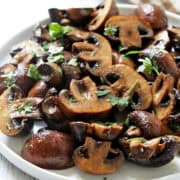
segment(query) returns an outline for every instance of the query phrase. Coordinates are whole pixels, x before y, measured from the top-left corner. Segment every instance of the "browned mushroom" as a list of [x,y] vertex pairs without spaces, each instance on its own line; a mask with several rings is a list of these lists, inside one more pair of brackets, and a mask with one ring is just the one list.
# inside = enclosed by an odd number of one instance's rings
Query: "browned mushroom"
[[109,33],[108,36],[111,39],[116,41],[120,41],[122,46],[127,48],[132,47],[141,47],[142,45],[142,38],[150,38],[153,36],[153,32],[149,24],[144,21],[140,20],[137,16],[133,15],[123,15],[119,16],[113,16],[107,20],[105,26],[106,28],[111,27],[115,28],[117,29],[117,33],[111,34],[113,33]]
[[74,151],[73,156],[74,162],[76,166],[80,168],[80,169],[89,173],[96,174],[108,174],[112,173],[116,171],[121,167],[124,162],[124,156],[122,152],[120,150],[114,149],[111,148],[111,142],[107,141],[96,141],[93,139],[89,137],[87,137],[84,145],[79,147]]
[[133,123],[142,130],[143,134],[143,137],[148,138],[158,137],[160,135],[161,131],[160,129],[161,125],[157,118],[150,113],[145,111],[134,111],[132,112],[131,112],[128,116],[131,122]]
[[38,68],[38,70],[41,76],[41,79],[46,82],[50,85],[55,86],[60,85],[62,82],[62,72],[61,67],[57,65],[58,64],[51,62],[47,62],[49,63],[44,63],[39,65]]
[[85,118],[92,119],[96,118],[96,119],[100,118],[104,118],[110,111],[112,107],[110,103],[109,103],[103,99],[98,99],[96,92],[97,89],[95,83],[88,77],[86,77],[81,80],[72,80],[70,84],[70,93],[68,90],[64,90],[60,91],[59,97],[61,108],[61,109],[66,116],[70,118],[74,118],[78,119]]
[[119,14],[118,7],[117,9],[116,4],[114,0],[103,0],[102,4],[97,7],[96,10],[94,18],[92,19],[88,25],[88,30],[90,31],[94,31],[100,29],[104,24],[106,20],[110,17],[114,15],[118,15]]
[[159,76],[158,75],[152,86],[153,100],[153,104],[155,112],[155,114],[159,121],[166,121],[166,120],[171,113],[174,107],[175,103],[175,97],[172,91],[173,91],[174,83],[174,79],[172,76],[161,73]]
[[76,140],[80,142],[84,142],[83,141],[87,135],[94,136],[102,140],[105,140],[110,141],[116,139],[121,133],[123,129],[123,125],[122,124],[112,123],[94,123],[76,122],[71,122],[70,124],[71,130],[73,134],[74,135]]
[[120,90],[123,89],[130,89],[135,82],[139,83],[138,84],[134,91],[134,95],[137,95],[138,97],[138,103],[134,102],[132,106],[135,109],[140,110],[144,110],[150,107],[152,100],[152,95],[150,86],[149,86],[147,81],[133,69],[126,65],[120,64],[122,65],[113,65],[103,70],[102,74],[104,79],[106,83],[110,84],[113,88],[116,88]]
[[112,64],[112,51],[111,47],[109,43],[103,36],[96,33],[90,33],[86,40],[88,42],[77,42],[72,45],[73,51],[78,52],[78,59],[81,61],[85,62],[87,68],[90,72],[91,73],[96,76],[100,76],[102,72],[102,70],[106,68],[110,65]]
[[158,6],[154,4],[146,3],[144,4],[138,5],[140,6],[136,9],[135,13],[142,19],[150,23],[153,29],[162,29],[166,28],[168,24],[168,20],[166,15],[163,9],[162,9]]
[[37,81],[34,86],[30,89],[28,93],[28,97],[42,97],[43,98],[46,94],[48,90],[48,86],[47,83],[41,80],[39,81]]
[[69,167],[72,167],[73,165],[72,155],[74,147],[73,141],[70,135],[56,131],[48,130],[41,130],[36,134],[35,134],[28,140],[23,148],[22,152],[21,154],[24,159],[34,164],[43,168],[52,169],[65,169]]
[[144,166],[157,167],[162,166],[168,163],[173,160],[176,154],[176,140],[175,142],[174,138],[168,137],[164,136],[166,137],[160,137],[152,139],[147,141],[143,138],[142,137],[127,139],[128,138],[123,138],[119,139],[119,143],[123,150],[128,160],[129,160],[137,164]]
[[140,128],[135,126],[130,126],[126,131],[124,134],[124,136],[129,138],[136,137],[141,137],[142,136],[142,132]]

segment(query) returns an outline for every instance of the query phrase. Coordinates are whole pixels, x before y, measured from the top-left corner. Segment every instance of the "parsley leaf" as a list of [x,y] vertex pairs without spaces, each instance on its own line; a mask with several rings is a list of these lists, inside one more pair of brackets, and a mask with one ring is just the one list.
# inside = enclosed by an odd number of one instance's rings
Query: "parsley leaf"
[[129,126],[130,122],[129,118],[127,118],[124,120],[124,124],[127,126]]
[[127,107],[129,104],[129,102],[131,98],[130,96],[120,98],[116,96],[111,96],[109,97],[108,97],[107,101],[111,103],[113,107],[114,106],[117,105],[121,107]]
[[70,28],[67,26],[63,26],[58,23],[54,22],[53,22],[49,24],[49,33],[53,41],[54,40],[55,40],[70,32]]
[[121,45],[120,44],[118,48],[119,52],[123,52],[123,51],[127,50],[127,48]]
[[41,76],[39,72],[38,71],[37,65],[36,67],[34,64],[30,64],[27,74],[27,76],[31,78],[36,80],[40,80],[41,78]]
[[136,138],[131,138],[126,141],[131,142],[142,142],[142,143],[146,141],[147,140],[143,137],[134,137]]
[[144,59],[140,59],[137,61],[144,63],[138,67],[137,71],[140,72],[145,72],[150,75],[152,75],[153,71],[154,72],[158,75],[159,75],[159,72],[158,67],[154,60],[152,60],[147,57]]
[[123,55],[126,56],[127,58],[127,56],[140,54],[142,52],[138,50],[132,50],[127,52]]
[[116,34],[117,30],[117,28],[113,27],[110,25],[104,28],[104,35],[107,36],[114,36]]
[[68,65],[74,66],[78,66],[79,62],[78,64],[77,58],[72,58],[68,63]]
[[99,90],[97,91],[96,92],[97,96],[100,97],[105,96],[111,93],[111,90]]
[[18,112],[22,113],[22,112],[26,114],[32,113],[33,111],[32,105],[31,107],[28,102],[25,102],[21,104],[18,108]]
[[6,85],[8,88],[12,86],[15,82],[15,77],[14,79],[15,74],[11,72],[10,72],[7,74],[3,75],[4,78],[5,76]]

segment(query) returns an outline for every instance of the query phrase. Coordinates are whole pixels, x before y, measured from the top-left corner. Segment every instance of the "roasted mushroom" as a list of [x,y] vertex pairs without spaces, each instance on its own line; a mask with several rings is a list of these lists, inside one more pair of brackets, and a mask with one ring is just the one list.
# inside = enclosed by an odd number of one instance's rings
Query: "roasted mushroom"
[[97,89],[95,83],[88,77],[86,77],[81,80],[72,80],[70,84],[70,91],[66,90],[64,90],[60,91],[59,98],[61,109],[64,114],[68,117],[72,119],[79,119],[86,118],[90,119],[94,118],[99,119],[104,118],[110,111],[112,107],[110,103],[109,103],[103,99],[98,99],[96,92]]
[[135,111],[131,112],[128,116],[129,120],[142,130],[143,136],[143,137],[147,138],[151,138],[160,136],[161,129],[160,131],[161,124],[155,116],[152,116],[154,115],[150,113],[145,111]]
[[79,60],[84,62],[85,63],[87,68],[90,72],[91,73],[96,76],[101,76],[102,74],[102,70],[105,69],[112,64],[112,51],[111,47],[109,43],[103,36],[96,33],[90,33],[86,40],[88,42],[77,42],[72,45],[72,48],[74,52],[78,53],[78,56],[77,56]]
[[133,125],[129,127],[124,134],[124,136],[129,138],[136,137],[141,137],[142,136],[142,132],[140,128]]
[[109,124],[105,122],[106,123],[94,123],[76,122],[71,122],[70,124],[71,130],[74,135],[76,140],[80,142],[83,142],[86,136],[88,135],[99,138],[99,139],[104,140],[110,141],[116,139],[121,133],[123,129],[123,125],[115,123],[114,124],[109,123]]
[[129,160],[137,164],[144,166],[157,167],[162,166],[168,163],[174,159],[176,152],[176,141],[172,138],[168,137],[164,136],[166,137],[160,137],[152,139],[147,141],[143,138],[133,138],[129,139],[125,138],[119,139],[119,143],[128,160]]
[[169,133],[174,134],[175,134],[180,136],[180,113],[179,113],[175,115],[170,115],[167,120],[167,128],[169,128],[171,132]]
[[32,163],[40,167],[48,169],[65,169],[69,167],[73,166],[72,153],[73,153],[74,145],[71,137],[67,134],[56,131],[48,130],[41,130],[36,134],[35,134],[28,140],[23,148],[22,153],[21,153],[23,158]]
[[134,47],[142,47],[142,38],[152,38],[153,34],[153,32],[149,24],[144,21],[140,20],[137,16],[133,15],[123,15],[119,16],[113,16],[106,21],[105,28],[111,28],[111,27],[116,29],[117,33],[109,33],[107,34],[109,38],[116,41],[120,41],[122,46],[127,48]]
[[73,159],[76,166],[80,168],[80,169],[89,173],[96,174],[109,174],[114,172],[118,170],[122,165],[124,161],[124,156],[122,152],[120,150],[114,149],[111,148],[111,142],[107,141],[97,141],[89,137],[87,137],[85,141],[85,144],[81,146],[76,149],[75,150],[73,154]]
[[146,80],[134,70],[128,66],[126,65],[120,64],[122,65],[114,65],[110,66],[103,71],[102,74],[104,76],[102,76],[106,83],[110,84],[113,88],[122,89],[122,88],[126,90],[131,88],[133,84],[137,81],[138,84],[134,91],[134,94],[138,96],[138,100],[137,104],[135,101],[132,106],[132,107],[137,110],[144,110],[150,107],[152,100],[152,96],[151,89]]
[[51,62],[47,62],[49,63],[44,63],[39,65],[38,68],[38,72],[40,73],[41,77],[41,79],[49,84],[49,85],[54,86],[60,85],[62,82],[62,72],[61,67],[57,65],[58,64]]
[[145,20],[145,21],[150,23],[153,29],[157,30],[158,29],[165,29],[167,26],[168,20],[166,15],[163,9],[162,9],[158,6],[154,4],[147,3],[139,5],[135,12],[141,19]]
[[88,25],[88,30],[90,31],[94,31],[100,29],[104,24],[106,20],[110,17],[114,15],[118,15],[119,13],[114,0],[104,0],[101,5],[99,5],[96,9],[96,13],[94,17],[90,22]]

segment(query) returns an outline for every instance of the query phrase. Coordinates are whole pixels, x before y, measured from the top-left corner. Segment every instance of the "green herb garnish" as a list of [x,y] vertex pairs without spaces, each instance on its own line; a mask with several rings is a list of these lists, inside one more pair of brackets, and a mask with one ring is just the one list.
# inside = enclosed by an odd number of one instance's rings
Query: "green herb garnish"
[[12,86],[15,82],[15,77],[14,79],[15,74],[11,72],[9,72],[9,73],[3,76],[4,78],[5,76],[6,85],[8,88]]
[[27,76],[31,78],[36,80],[40,80],[41,78],[41,76],[36,65],[32,64],[30,64],[27,74]]
[[129,118],[127,118],[124,120],[124,124],[127,126],[129,126],[130,122]]
[[96,91],[97,96],[100,97],[105,96],[111,93],[113,91],[109,90],[100,90]]
[[18,108],[18,112],[22,113],[22,112],[26,114],[32,113],[33,111],[32,105],[31,107],[28,102],[25,102],[21,104]]
[[77,58],[75,58],[73,57],[68,63],[68,65],[74,66],[78,66],[79,62],[78,64]]
[[114,36],[116,34],[117,30],[117,28],[113,27],[110,25],[104,28],[104,35],[107,36]]
[[127,48],[121,45],[120,44],[118,48],[119,52],[123,52],[123,51],[127,50]]
[[137,61],[144,63],[138,67],[137,71],[140,72],[144,72],[148,74],[148,75],[152,75],[153,71],[154,72],[158,75],[159,75],[159,72],[158,67],[156,63],[152,58],[152,60],[147,57],[144,59],[140,59]]
[[61,37],[70,32],[70,28],[67,26],[63,26],[58,23],[54,22],[53,22],[49,24],[49,33],[53,41],[54,40],[55,40]]
[[50,50],[49,49],[50,43],[48,41],[44,41],[42,44],[43,49],[46,51]]
[[7,130],[11,131],[12,128],[10,124],[6,124],[6,126],[5,126]]
[[126,141],[130,142],[145,142],[147,140],[145,138],[141,137],[134,137],[136,138],[131,138]]
[[127,58],[127,56],[140,54],[142,52],[138,50],[132,50],[127,52],[123,55],[126,56]]
[[117,105],[121,107],[128,107],[129,103],[131,99],[131,97],[129,96],[120,98],[116,96],[109,96],[107,100],[109,102],[113,105],[111,106],[116,106]]

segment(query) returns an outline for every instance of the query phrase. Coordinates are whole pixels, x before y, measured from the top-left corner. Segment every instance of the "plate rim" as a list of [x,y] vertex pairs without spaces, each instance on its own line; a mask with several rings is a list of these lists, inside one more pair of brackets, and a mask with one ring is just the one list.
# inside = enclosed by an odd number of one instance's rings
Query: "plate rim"
[[[0,141],[0,153],[11,163],[16,167],[22,171],[33,177],[41,179],[46,179],[53,178],[53,180],[58,180],[60,179],[65,180],[69,180],[72,179],[68,177],[60,174],[57,174],[48,170],[49,169],[43,169],[25,160],[19,155],[16,153],[5,144],[4,143]],[[37,22],[35,22],[25,28],[24,28],[18,32],[15,33],[10,36],[11,37],[0,45],[0,49],[7,49],[4,47],[8,47],[8,44],[15,39],[15,36],[18,36],[25,31],[30,28],[35,27],[33,26],[37,24]],[[118,8],[133,10],[134,9],[138,6],[136,5],[134,5],[117,3]],[[168,11],[166,11],[167,16],[169,17],[180,21],[180,15],[177,15]],[[47,18],[40,21],[38,22],[43,22],[47,21]],[[28,171],[31,170],[31,172]],[[1,135],[1,131],[0,133]]]

